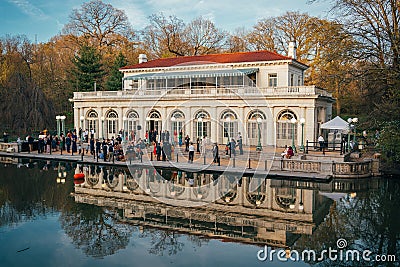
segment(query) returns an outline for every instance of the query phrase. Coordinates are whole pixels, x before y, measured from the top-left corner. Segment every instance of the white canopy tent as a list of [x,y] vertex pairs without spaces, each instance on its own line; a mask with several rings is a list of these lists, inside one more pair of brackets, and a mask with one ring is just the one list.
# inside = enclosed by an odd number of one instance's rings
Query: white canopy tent
[[336,130],[341,132],[342,133],[348,133],[349,131],[349,126],[348,122],[347,122],[340,117],[338,116],[335,117],[335,118],[321,125],[321,129],[332,130]]

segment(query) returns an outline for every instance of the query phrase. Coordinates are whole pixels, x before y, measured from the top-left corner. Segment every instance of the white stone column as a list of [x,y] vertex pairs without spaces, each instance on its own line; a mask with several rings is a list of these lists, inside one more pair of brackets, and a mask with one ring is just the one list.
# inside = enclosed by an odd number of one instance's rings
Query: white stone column
[[275,127],[276,125],[275,121],[276,121],[275,107],[272,107],[270,108],[271,114],[267,114],[267,145],[271,145],[276,146],[276,131]]
[[99,118],[98,116],[99,124],[99,139],[105,138],[105,133],[104,124],[105,122],[100,119],[103,117],[104,117],[104,108],[100,108],[99,113]]
[[246,144],[247,138],[246,139],[247,135],[245,128],[247,126],[245,125],[247,120],[245,113],[245,108],[241,106],[240,108],[239,106],[239,112],[238,117],[239,115],[238,122],[238,130],[241,134],[242,135],[242,139],[243,145],[248,145]]
[[144,107],[141,107],[139,111],[139,123],[142,127],[142,129],[140,131],[137,131],[139,136],[139,132],[140,132],[140,135],[143,140],[145,139],[145,134],[147,129],[145,128],[147,127],[146,122],[146,115],[147,115]]
[[[82,134],[85,130],[85,126],[84,128],[85,121],[84,108],[82,107],[80,108],[79,117],[79,126],[82,130]],[[83,121],[82,119],[81,117],[83,117]],[[83,136],[78,137],[80,138]]]
[[307,107],[305,111],[305,119],[306,119],[304,128],[305,138],[304,140],[305,144],[307,140],[311,142],[315,141],[318,134],[317,131],[317,119],[314,112],[315,112],[315,108],[313,107]]
[[210,140],[213,142],[219,142],[218,137],[218,129],[220,128],[218,124],[217,109],[217,107],[212,107],[214,108],[210,108],[211,124],[211,135]]
[[187,126],[190,128],[188,130],[186,126],[186,132],[185,137],[187,133],[188,134],[190,138],[191,142],[192,142],[196,141],[194,140],[193,131],[194,123],[197,123],[192,119],[194,119],[193,108],[194,107],[189,107],[189,116],[187,120],[188,122]]
[[78,128],[79,129],[77,126],[79,125],[79,108],[78,108],[74,106],[74,127],[73,127],[74,129]]
[[[162,119],[162,131],[167,130],[169,130],[170,126],[169,128],[170,123],[170,119],[167,113],[167,107],[165,106],[163,107],[162,108],[162,115],[161,113]],[[161,131],[160,134],[161,136]]]
[[116,130],[116,133],[114,137],[116,138],[117,137],[120,130],[123,129],[124,125],[123,124],[123,118],[124,114],[123,113],[123,108],[121,107],[117,108],[116,109],[116,110],[118,114],[118,126]]

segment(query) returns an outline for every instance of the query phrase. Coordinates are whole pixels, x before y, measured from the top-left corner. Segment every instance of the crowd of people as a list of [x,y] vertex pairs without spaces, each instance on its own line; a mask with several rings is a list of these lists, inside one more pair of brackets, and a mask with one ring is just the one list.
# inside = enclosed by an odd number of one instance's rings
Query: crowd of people
[[[157,130],[146,131],[144,139],[137,138],[135,133],[129,135],[123,132],[114,137],[100,139],[95,137],[95,132],[92,130],[84,130],[80,129],[69,130],[66,134],[52,135],[47,131],[41,132],[37,144],[38,153],[50,153],[61,150],[65,153],[78,154],[89,154],[105,161],[121,161],[141,159],[146,149],[151,151],[150,155],[154,160],[161,161],[173,160],[175,147],[182,147],[188,154],[188,162],[192,164],[196,152],[201,155],[206,155],[209,142],[207,136],[198,137],[194,143],[188,135],[184,135],[182,131],[176,132],[170,135],[169,131],[158,132]],[[243,154],[243,141],[240,131],[236,138],[229,138],[225,146],[225,155],[229,155],[229,157],[235,157],[236,153]],[[213,163],[220,165],[220,153],[218,144],[214,142],[211,148]],[[294,156],[294,149],[290,146],[285,146],[284,150],[281,154],[282,158],[290,158]],[[29,145],[29,150],[33,151],[34,136],[28,135],[25,139]],[[125,137],[126,151],[124,151],[123,144],[123,135]],[[323,143],[320,137],[318,142]],[[17,142],[22,142],[19,138]]]

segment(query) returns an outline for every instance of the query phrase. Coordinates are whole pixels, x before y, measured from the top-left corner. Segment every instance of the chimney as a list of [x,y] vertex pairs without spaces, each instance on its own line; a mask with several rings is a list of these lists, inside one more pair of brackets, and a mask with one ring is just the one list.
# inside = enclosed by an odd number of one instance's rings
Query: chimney
[[296,51],[297,47],[296,43],[295,41],[291,41],[290,43],[289,41],[288,53],[288,57],[291,57],[293,59],[297,59]]
[[139,64],[147,62],[147,58],[146,54],[139,54]]

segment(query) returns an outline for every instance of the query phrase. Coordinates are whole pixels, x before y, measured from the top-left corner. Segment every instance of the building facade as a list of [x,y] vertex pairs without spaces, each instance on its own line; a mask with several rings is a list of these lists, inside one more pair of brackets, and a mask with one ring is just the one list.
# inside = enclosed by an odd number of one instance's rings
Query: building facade
[[212,142],[225,143],[232,138],[236,139],[239,134],[243,137],[243,145],[281,146],[289,145],[294,141],[296,146],[307,140],[314,140],[318,137],[319,125],[331,119],[333,98],[331,94],[315,86],[304,86],[304,72],[308,67],[297,61],[295,46],[291,46],[290,57],[267,51],[246,52],[170,58],[147,61],[146,56],[141,53],[138,64],[121,68],[124,75],[121,91],[74,92],[74,121],[76,128],[94,130],[96,138],[110,138],[123,131],[125,138],[144,138],[147,131],[169,132],[171,141],[177,141],[180,130],[184,136],[188,135],[192,140],[206,136]]

